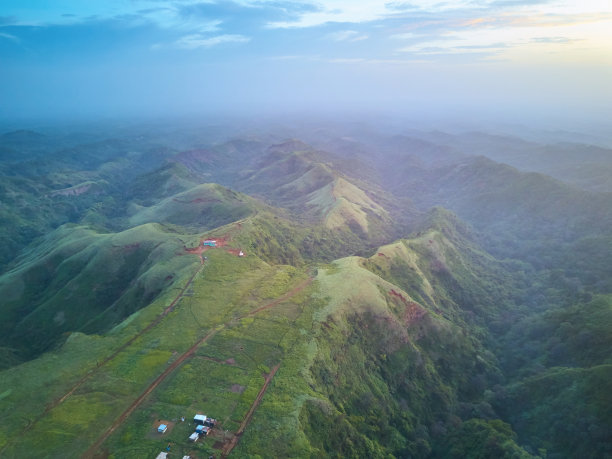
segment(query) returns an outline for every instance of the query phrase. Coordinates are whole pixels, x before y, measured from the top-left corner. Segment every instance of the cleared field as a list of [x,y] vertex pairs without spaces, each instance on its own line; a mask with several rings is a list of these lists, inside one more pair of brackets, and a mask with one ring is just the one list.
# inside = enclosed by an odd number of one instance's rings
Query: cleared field
[[[254,257],[239,258],[221,251],[210,251],[202,272],[173,299],[164,305],[157,302],[141,311],[130,323],[95,341],[97,345],[87,352],[72,347],[70,342],[55,354],[57,362],[75,362],[65,355],[73,352],[81,365],[51,368],[51,381],[61,378],[64,383],[54,389],[62,403],[40,410],[32,409],[32,417],[5,436],[3,455],[10,457],[26,454],[32,447],[47,451],[48,457],[75,457],[88,450],[87,456],[94,454],[97,441],[102,444],[109,435],[108,446],[103,445],[102,450],[118,451],[118,458],[129,451],[129,457],[145,457],[176,437],[176,443],[187,441],[180,422],[163,439],[148,435],[151,425],[149,416],[177,421],[180,413],[189,419],[195,412],[204,410],[221,421],[230,432],[237,429],[261,387],[263,369],[279,361],[282,353],[277,340],[286,333],[287,322],[252,318],[240,319],[259,308],[263,317],[270,307],[300,292],[291,290],[297,284],[305,287],[306,274],[290,267],[270,267]],[[3,406],[13,403],[27,403],[28,391],[14,391],[3,399]],[[212,440],[188,446],[207,450],[212,448]],[[132,431],[145,432],[141,440],[128,441]],[[218,332],[220,342],[203,343]],[[125,340],[137,328],[142,329],[135,339]],[[15,377],[29,367],[25,365],[14,369]],[[74,340],[90,341],[94,338],[76,335]],[[32,362],[38,372],[45,359]],[[50,393],[46,391],[41,400],[50,400]],[[65,377],[66,370],[74,374],[72,379]],[[106,429],[110,426],[119,430],[116,434]],[[72,388],[66,386],[65,381],[73,380]],[[141,411],[148,414],[144,424]],[[18,434],[18,442],[8,439]],[[182,366],[181,355],[188,360]]]

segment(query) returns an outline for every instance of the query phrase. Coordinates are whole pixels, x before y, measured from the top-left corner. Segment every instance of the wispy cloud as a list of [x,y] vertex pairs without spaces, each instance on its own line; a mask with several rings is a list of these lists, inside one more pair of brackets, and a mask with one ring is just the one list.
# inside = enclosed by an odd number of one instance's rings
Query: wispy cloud
[[400,40],[404,40],[413,39],[417,37],[418,37],[418,35],[414,33],[410,32],[405,32],[407,33],[402,33],[390,35],[389,39],[390,38]]
[[0,37],[3,38],[7,39],[16,43],[20,43],[20,42],[19,38],[13,35],[6,33],[0,32]]
[[343,30],[328,34],[326,37],[335,41],[342,41],[355,42],[364,40],[368,38],[368,35],[362,34],[354,30]]
[[324,62],[335,64],[344,64],[348,65],[352,64],[375,65],[407,66],[417,64],[428,64],[434,61],[431,60],[423,59],[382,59],[360,58],[333,58],[329,59],[323,59]]
[[191,34],[182,37],[174,42],[173,46],[177,48],[186,49],[208,48],[224,44],[235,43],[244,43],[248,42],[252,39],[243,35],[233,34],[224,34],[210,37],[200,34]]
[[531,42],[536,43],[541,43],[562,44],[566,44],[573,43],[580,40],[566,38],[568,37],[536,37],[531,39]]

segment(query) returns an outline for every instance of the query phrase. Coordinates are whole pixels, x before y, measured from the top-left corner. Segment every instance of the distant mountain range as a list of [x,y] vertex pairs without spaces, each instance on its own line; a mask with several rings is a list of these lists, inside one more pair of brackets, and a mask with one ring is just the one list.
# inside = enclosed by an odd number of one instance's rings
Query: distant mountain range
[[[612,150],[565,141],[547,144],[478,132],[458,134],[412,131],[383,134],[372,129],[278,129],[236,134],[229,128],[165,127],[79,134],[45,134],[23,130],[0,134],[0,408],[0,457],[153,457],[169,443],[173,455],[251,457],[604,457],[612,455],[612,352]],[[219,422],[208,437],[190,443],[190,416],[205,412]],[[162,421],[170,427],[163,435],[155,430]]]

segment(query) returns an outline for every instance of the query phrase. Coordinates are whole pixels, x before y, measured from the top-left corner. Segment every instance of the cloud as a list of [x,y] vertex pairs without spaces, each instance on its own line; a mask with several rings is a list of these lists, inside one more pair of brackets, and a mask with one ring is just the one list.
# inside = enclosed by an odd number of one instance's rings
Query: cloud
[[332,63],[347,64],[362,63],[366,61],[366,59],[362,58],[333,58],[331,59],[327,59],[326,62]]
[[410,32],[405,32],[407,33],[402,33],[390,35],[390,37],[389,38],[401,40],[405,40],[417,38],[418,36],[417,34]]
[[13,35],[6,33],[0,32],[0,37],[3,38],[7,39],[16,43],[20,43],[20,42],[19,38]]
[[567,44],[572,43],[578,41],[578,40],[565,37],[536,37],[532,39],[531,38],[531,42],[536,43],[542,43],[563,44]]
[[224,44],[233,43],[244,43],[249,42],[252,38],[236,34],[224,34],[210,37],[200,34],[191,34],[182,37],[174,42],[173,46],[177,48],[186,49],[208,48]]
[[339,23],[351,23],[356,24],[369,22],[386,17],[391,12],[386,7],[384,1],[373,1],[363,2],[351,0],[328,0],[322,3],[322,8],[316,11],[309,11],[299,15],[295,19],[280,21],[271,21],[266,25],[270,28],[305,28],[318,26],[334,22]]
[[403,2],[393,1],[394,2],[389,2],[385,4],[386,7],[391,10],[400,11],[411,11],[418,10],[419,8],[420,7],[412,3],[407,2]]
[[361,34],[357,31],[351,30],[343,30],[341,31],[335,32],[327,35],[327,38],[331,39],[335,41],[342,41],[355,42],[367,39],[369,35]]

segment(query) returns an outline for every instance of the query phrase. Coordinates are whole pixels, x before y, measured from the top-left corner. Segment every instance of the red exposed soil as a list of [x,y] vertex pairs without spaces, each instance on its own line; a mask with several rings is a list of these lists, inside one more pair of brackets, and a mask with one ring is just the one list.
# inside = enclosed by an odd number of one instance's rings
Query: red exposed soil
[[[216,329],[211,330],[184,353],[167,367],[113,423],[83,455],[84,458],[107,457],[109,452],[100,448],[104,442],[159,385],[164,379],[178,368],[185,360],[193,355],[198,347],[212,337],[228,324],[224,324]],[[31,428],[48,413],[68,398],[103,366],[112,360],[136,340],[160,323],[175,307],[202,268],[201,266],[190,278],[168,307],[143,329],[123,344],[75,383],[63,396],[46,406],[44,412],[25,427],[22,433]],[[224,454],[227,455],[234,448],[260,402],[272,378],[280,366],[280,362],[266,377],[265,383],[246,416],[236,434],[228,444],[216,442],[214,447],[224,447]],[[248,313],[244,317],[251,316],[261,311],[275,306],[303,290],[312,281],[310,277],[281,297]],[[213,248],[202,246],[202,239],[198,247],[184,250],[188,253],[199,255],[203,266],[204,261],[201,254],[205,251]],[[231,238],[229,234],[224,236],[215,238],[217,247],[224,247]],[[207,357],[202,357],[210,360],[234,366],[235,360],[231,358],[224,361]],[[124,245],[123,249],[129,251],[140,247],[139,243]],[[167,424],[169,430],[174,423],[167,421],[158,421],[155,426],[155,430],[162,423]],[[241,250],[226,248],[228,252],[238,255]],[[12,442],[8,442],[4,446],[3,450]],[[237,223],[237,227],[241,228],[241,223]],[[167,281],[173,278],[169,275]]]
[[198,341],[163,371],[147,388],[113,423],[81,457],[88,458],[94,457],[95,452],[99,449],[102,444],[132,413],[153,391],[169,375],[173,372],[188,358],[194,353],[199,346],[207,341],[215,335],[219,330],[213,329]]
[[400,293],[392,289],[389,293],[393,296],[400,299],[405,306],[402,316],[403,321],[405,325],[409,325],[420,320],[422,318],[427,314],[426,310],[416,302],[408,300]]
[[[174,308],[196,276],[203,268],[199,268],[188,280],[185,285],[171,303],[148,325],[118,348],[110,355],[100,362],[98,362],[96,368],[92,369],[75,383],[63,396],[47,405],[44,411],[31,422],[22,430],[21,434],[30,429],[41,419],[52,410],[65,401],[69,397],[102,367],[112,360],[135,341],[144,334],[160,323],[162,319],[168,315]],[[7,442],[2,450],[8,446],[10,442]],[[17,436],[12,438],[19,438]]]
[[[142,403],[159,385],[163,381],[179,367],[185,360],[193,355],[199,346],[207,341],[228,325],[224,324],[214,329],[210,330],[207,334],[190,347],[187,351],[169,365],[114,422],[82,456],[82,458],[93,458],[104,442]],[[259,404],[272,378],[280,366],[279,362],[266,377],[266,381],[234,437],[225,445],[222,455],[227,455],[236,445],[240,436],[248,424],[255,410]],[[262,310],[275,306],[301,291],[312,282],[313,278],[308,278],[296,287],[281,297],[274,301],[252,311],[243,317],[251,316]],[[195,277],[195,273],[183,290],[183,292]]]
[[[100,448],[104,442],[159,385],[166,377],[172,373],[187,359],[193,355],[198,347],[212,337],[228,324],[224,324],[210,331],[167,367],[113,423],[83,455],[84,458],[105,457],[109,454]],[[136,340],[161,322],[175,307],[202,268],[201,266],[190,278],[168,307],[161,313],[148,325],[118,348],[85,375],[67,392],[60,398],[48,405],[40,416],[26,426],[22,433],[31,428],[41,419],[53,409],[62,403],[68,398],[101,367],[107,364]],[[226,456],[234,448],[260,402],[272,378],[280,366],[280,362],[266,377],[265,383],[242,423],[237,433],[223,449]],[[310,277],[281,297],[248,313],[244,317],[251,316],[261,311],[275,306],[293,296],[301,291],[313,281]],[[184,250],[188,253],[199,254],[203,266],[202,253],[212,247],[202,247],[201,240],[199,247]],[[224,247],[231,236],[227,235],[215,238],[218,247]],[[232,358],[219,362],[231,365],[235,365],[235,360]],[[140,245],[136,243],[124,247],[124,249],[130,250]],[[225,249],[237,255],[240,251],[236,249]],[[170,427],[171,423],[162,422]],[[242,224],[238,223],[239,229]],[[4,447],[8,446],[9,442]]]
[[[190,254],[196,254],[200,256],[201,263],[203,264],[204,260],[202,254],[204,252],[218,248],[224,248],[225,251],[232,254],[236,256],[240,256],[241,249],[232,248],[226,247],[229,240],[231,240],[231,236],[228,234],[220,237],[216,237],[206,238],[201,239],[198,246],[194,248],[185,248],[185,251]],[[216,247],[203,246],[203,241],[209,239],[216,240]],[[242,224],[237,224],[239,228]],[[242,256],[247,256],[244,252]]]
[[[175,424],[174,422],[166,420],[161,419],[154,421],[153,428],[154,438],[157,438],[157,436],[165,435],[169,434],[172,430]],[[167,427],[167,429],[165,433],[159,433],[157,429],[161,424],[165,424]]]

